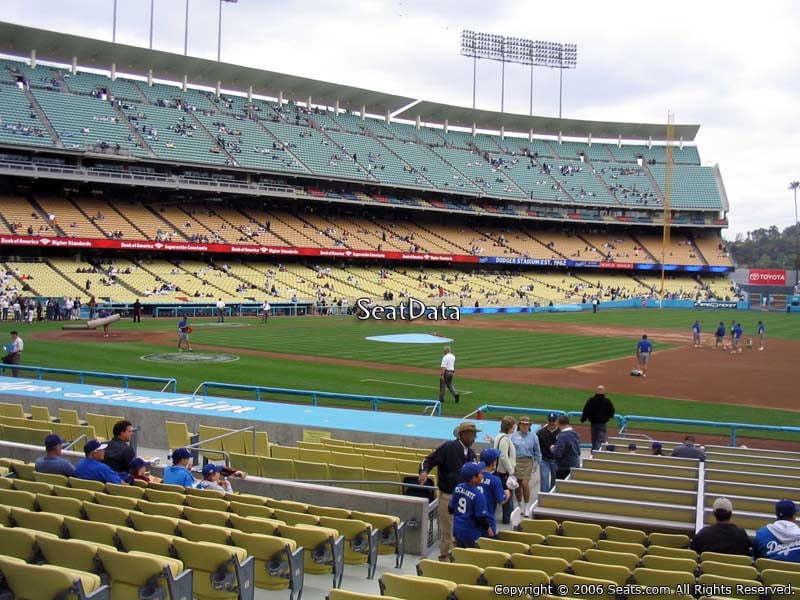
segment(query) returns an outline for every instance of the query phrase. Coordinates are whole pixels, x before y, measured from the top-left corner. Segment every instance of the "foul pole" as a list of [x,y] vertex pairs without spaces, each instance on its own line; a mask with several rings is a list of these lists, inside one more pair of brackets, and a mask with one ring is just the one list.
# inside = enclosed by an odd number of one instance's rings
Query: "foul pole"
[[666,135],[665,158],[665,174],[663,196],[663,226],[661,268],[661,286],[660,295],[662,307],[665,293],[665,266],[667,259],[670,243],[671,207],[672,180],[674,163],[672,142],[674,135],[674,114],[668,111]]

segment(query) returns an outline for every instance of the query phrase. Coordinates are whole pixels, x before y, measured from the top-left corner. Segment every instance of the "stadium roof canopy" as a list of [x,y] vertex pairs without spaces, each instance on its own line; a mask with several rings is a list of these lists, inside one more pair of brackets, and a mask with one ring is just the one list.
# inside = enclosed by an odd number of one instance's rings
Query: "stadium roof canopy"
[[[76,58],[78,66],[108,71],[114,63],[117,72],[145,75],[151,70],[154,78],[180,82],[186,77],[188,83],[213,88],[220,84],[223,89],[247,91],[251,85],[255,94],[304,102],[310,97],[313,104],[331,106],[339,105],[352,111],[360,111],[363,105],[369,113],[379,115],[392,114],[393,118],[414,120],[418,117],[424,123],[436,123],[485,130],[528,133],[587,138],[663,141],[667,139],[667,125],[563,119],[496,112],[449,105],[366,89],[210,60],[23,26],[0,21],[0,53],[16,56],[30,56],[35,49],[37,59],[62,64]],[[700,125],[674,125],[672,138],[693,141]]]

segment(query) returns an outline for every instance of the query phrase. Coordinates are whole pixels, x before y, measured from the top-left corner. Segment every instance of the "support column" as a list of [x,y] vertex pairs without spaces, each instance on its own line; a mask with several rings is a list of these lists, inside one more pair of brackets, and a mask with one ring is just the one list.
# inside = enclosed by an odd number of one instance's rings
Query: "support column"
[[559,130],[557,139],[559,146],[562,142],[562,132],[560,131]]
[[361,119],[362,121],[366,119],[365,118],[366,109],[365,105],[362,105],[361,108]]
[[[449,131],[449,120],[447,119],[445,119],[444,124],[444,132],[446,135]],[[473,126],[474,128],[474,125]]]
[[340,113],[340,104],[339,100],[336,100],[334,106],[334,116],[338,116]]
[[32,48],[30,58],[30,67],[33,69],[37,68],[36,67],[36,50]]
[[592,142],[592,136],[591,131],[588,135],[588,146],[590,146],[591,148]]
[[221,94],[221,82],[218,80],[216,83],[215,93],[217,98],[220,98]]
[[501,126],[500,131],[500,136],[503,141],[505,138],[505,131],[504,126]]
[[183,77],[182,84],[182,91],[185,92],[187,91],[188,85],[188,75],[185,74]]
[[531,129],[529,130],[528,139],[529,143],[532,143],[533,139],[533,129]]
[[622,143],[621,142],[621,134],[619,134],[618,137],[618,144],[617,142],[618,148],[621,148]]
[[652,148],[652,136],[649,136],[648,139],[647,144],[647,148],[650,149]]
[[247,100],[249,104],[250,103],[251,103],[253,99],[253,87],[251,84],[248,88]]
[[112,81],[116,81],[116,64],[112,62],[111,66],[110,77]]
[[77,72],[77,57],[73,57],[71,65],[71,74],[76,76]]
[[153,85],[153,70],[149,68],[147,76],[147,83],[148,87],[152,87]]
[[388,125],[391,121],[391,118],[390,111],[388,108],[386,111],[385,121]]
[[683,136],[680,136],[679,141],[679,147],[682,151],[684,147],[684,140]]
[[421,126],[421,119],[419,115],[417,115],[415,123],[417,131],[418,130],[419,130]]
[[310,95],[307,98],[306,102],[306,106],[309,111],[311,110],[312,98]]
[[284,102],[283,93],[282,91],[279,91],[278,100],[279,107],[281,107],[282,106]]

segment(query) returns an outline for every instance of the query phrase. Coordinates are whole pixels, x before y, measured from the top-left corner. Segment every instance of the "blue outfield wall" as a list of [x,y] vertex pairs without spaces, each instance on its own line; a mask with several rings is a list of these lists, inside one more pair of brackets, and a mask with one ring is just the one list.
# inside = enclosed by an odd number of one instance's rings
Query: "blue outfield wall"
[[[616,309],[647,308],[693,309],[700,308],[741,310],[750,310],[750,302],[736,301],[708,301],[696,302],[692,300],[674,300],[642,299],[641,298],[600,302],[599,310]],[[593,309],[590,303],[576,304],[565,304],[550,306],[531,307],[527,306],[519,307],[488,306],[484,307],[464,307],[460,309],[462,314],[484,314],[562,312],[574,312]]]

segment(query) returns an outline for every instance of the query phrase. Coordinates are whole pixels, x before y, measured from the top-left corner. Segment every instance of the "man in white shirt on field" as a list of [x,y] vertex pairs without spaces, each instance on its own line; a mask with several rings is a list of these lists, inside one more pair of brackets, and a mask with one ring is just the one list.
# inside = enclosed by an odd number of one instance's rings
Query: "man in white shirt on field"
[[261,308],[262,308],[262,321],[263,323],[267,323],[267,322],[271,308],[271,306],[267,299],[265,300]]
[[443,350],[443,357],[441,363],[441,370],[439,394],[439,402],[443,403],[445,398],[445,389],[449,389],[457,404],[460,400],[460,396],[453,385],[453,381],[455,366],[455,356],[452,352],[450,347],[446,346]]
[[216,305],[216,313],[217,319],[219,323],[224,323],[224,314],[226,306],[225,302],[220,298]]

